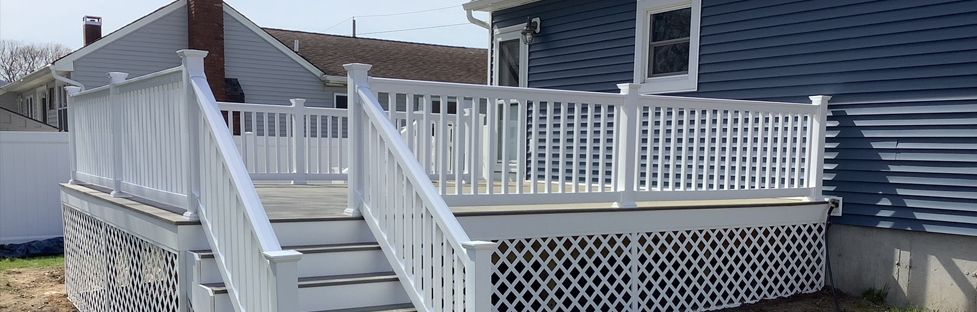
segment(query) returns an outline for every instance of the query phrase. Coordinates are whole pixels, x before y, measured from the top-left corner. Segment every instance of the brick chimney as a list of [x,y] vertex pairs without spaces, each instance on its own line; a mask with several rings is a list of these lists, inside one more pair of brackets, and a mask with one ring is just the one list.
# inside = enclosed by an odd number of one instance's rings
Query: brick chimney
[[83,19],[84,24],[83,28],[84,36],[84,43],[86,46],[94,42],[102,37],[102,18],[94,16],[85,16]]
[[217,101],[226,101],[224,58],[224,43],[223,0],[187,0],[188,16],[188,48],[193,49],[209,51],[204,60],[205,71],[208,81]]

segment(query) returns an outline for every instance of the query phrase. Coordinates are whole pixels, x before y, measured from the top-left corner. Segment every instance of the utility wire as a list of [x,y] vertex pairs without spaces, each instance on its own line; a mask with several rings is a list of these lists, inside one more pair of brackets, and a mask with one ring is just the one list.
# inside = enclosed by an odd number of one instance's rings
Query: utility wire
[[378,34],[385,33],[402,32],[406,31],[421,30],[426,29],[441,28],[458,26],[465,25],[469,25],[469,23],[459,23],[457,24],[441,25],[413,28],[392,30],[380,31],[363,33],[357,34],[360,35]]
[[423,13],[443,10],[447,9],[460,7],[462,5],[453,5],[451,6],[413,11],[394,13],[383,14],[361,15],[352,16],[348,17],[325,29],[322,31],[327,31],[332,29],[343,24],[348,21],[358,18],[384,17]]
[[453,5],[451,6],[429,9],[414,11],[395,13],[384,14],[362,15],[358,15],[350,18],[356,17],[354,18],[367,17],[379,17],[394,16],[412,14],[429,12],[442,10],[459,7],[462,5]]

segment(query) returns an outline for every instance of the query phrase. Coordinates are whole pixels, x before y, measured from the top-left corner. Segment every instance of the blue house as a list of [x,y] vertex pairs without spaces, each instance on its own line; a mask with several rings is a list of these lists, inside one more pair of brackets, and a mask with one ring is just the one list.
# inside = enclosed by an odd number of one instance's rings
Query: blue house
[[[810,95],[830,95],[827,149],[825,155],[825,193],[843,198],[843,215],[834,219],[829,238],[829,257],[834,265],[836,287],[856,295],[867,289],[887,289],[890,302],[946,310],[976,311],[977,253],[973,247],[977,240],[977,1],[821,1],[815,0],[743,1],[721,0],[475,0],[464,5],[472,22],[487,28],[491,35],[490,82],[499,85],[590,91],[618,92],[617,83],[639,83],[642,93],[712,98],[807,102]],[[481,21],[472,16],[471,11],[491,12],[490,21]]]

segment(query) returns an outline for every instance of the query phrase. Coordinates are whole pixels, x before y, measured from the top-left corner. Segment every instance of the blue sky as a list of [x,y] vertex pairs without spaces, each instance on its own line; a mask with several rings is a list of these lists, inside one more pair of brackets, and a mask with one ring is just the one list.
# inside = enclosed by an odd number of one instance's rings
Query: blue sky
[[[423,0],[419,1],[369,0],[344,1],[330,0],[225,0],[232,6],[261,26],[306,31],[349,35],[351,30],[349,16],[362,16],[357,19],[357,32],[362,37],[367,37],[473,47],[487,47],[488,31],[468,23],[461,5],[469,0]],[[10,39],[29,42],[56,42],[64,44],[74,49],[82,46],[82,17],[88,15],[103,16],[103,34],[107,34],[152,11],[171,2],[170,0],[0,0],[0,39]],[[395,32],[386,31],[419,28],[444,25],[455,26]],[[389,16],[366,16],[420,11],[431,10],[426,12]],[[480,19],[487,20],[487,14],[476,14]]]

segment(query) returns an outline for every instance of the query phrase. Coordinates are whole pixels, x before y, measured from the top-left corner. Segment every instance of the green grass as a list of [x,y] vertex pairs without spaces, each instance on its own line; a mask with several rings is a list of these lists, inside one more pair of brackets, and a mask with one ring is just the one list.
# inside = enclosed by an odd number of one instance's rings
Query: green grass
[[888,294],[888,287],[883,285],[882,289],[877,289],[873,288],[867,289],[862,293],[862,298],[865,300],[878,305],[882,305],[885,304],[885,300]]
[[11,269],[38,268],[52,268],[64,266],[64,257],[60,255],[58,256],[50,256],[21,259],[0,259],[0,273]]

